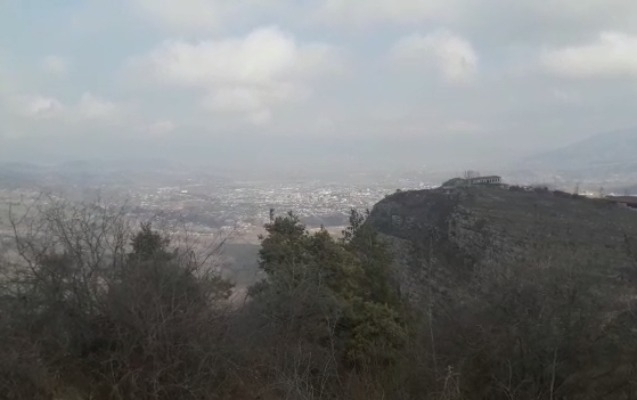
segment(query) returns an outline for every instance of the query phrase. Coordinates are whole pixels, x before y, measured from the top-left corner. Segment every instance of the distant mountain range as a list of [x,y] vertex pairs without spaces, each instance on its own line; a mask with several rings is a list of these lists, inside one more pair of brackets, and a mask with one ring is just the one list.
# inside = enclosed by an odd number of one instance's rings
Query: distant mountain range
[[204,176],[211,180],[224,180],[222,176],[211,172],[195,170],[174,162],[158,159],[148,159],[130,160],[106,160],[77,160],[56,164],[43,165],[28,163],[20,163],[14,162],[0,163],[0,187],[7,188],[33,186],[37,188],[76,185],[80,186],[123,185],[152,184],[156,183],[167,184],[179,184],[184,182],[196,173],[199,177]]
[[[624,190],[635,193],[637,189],[637,127],[628,129],[599,134],[566,146],[518,160],[509,164],[491,168],[491,172],[501,174],[507,182],[551,184],[569,190],[580,184],[588,189]],[[179,184],[194,178],[208,181],[227,182],[239,179],[266,179],[280,178],[281,174],[262,173],[261,169],[249,168],[234,168],[185,164],[158,158],[141,157],[115,160],[80,160],[44,165],[37,163],[0,163],[0,187],[30,186],[45,187],[75,185],[79,186],[126,185]],[[364,174],[355,174],[356,170],[341,170],[336,178],[319,167],[309,172],[302,170],[302,166],[296,164],[286,176],[288,180],[324,177],[360,183],[370,181],[376,182],[380,179],[397,180],[397,178],[386,176],[389,167],[380,161],[375,169],[367,169]],[[421,182],[443,181],[458,171],[437,174],[429,170],[425,173],[412,171],[412,175],[421,175]]]
[[517,178],[525,176],[531,179],[546,179],[550,177],[556,182],[580,182],[584,184],[601,185],[611,188],[622,188],[632,184],[637,184],[637,128],[628,129],[599,134],[569,145],[523,159],[511,166],[510,170],[514,171],[511,175]]
[[573,144],[531,157],[524,161],[525,164],[545,169],[564,170],[594,170],[599,169],[609,171],[629,172],[637,166],[637,128],[600,134],[593,136]]

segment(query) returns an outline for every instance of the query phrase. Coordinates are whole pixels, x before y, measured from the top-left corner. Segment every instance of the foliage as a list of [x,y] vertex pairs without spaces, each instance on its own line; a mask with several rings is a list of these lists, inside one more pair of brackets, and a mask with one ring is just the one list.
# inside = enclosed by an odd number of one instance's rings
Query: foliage
[[[384,239],[367,221],[368,214],[351,211],[350,224],[337,239],[324,230],[309,231],[292,212],[279,217],[273,213],[262,239],[258,262],[266,278],[250,289],[246,302],[230,301],[233,285],[220,277],[212,262],[215,254],[200,255],[191,247],[176,244],[149,223],[131,230],[122,212],[97,205],[79,206],[51,202],[30,216],[12,219],[16,246],[5,253],[19,257],[17,262],[0,261],[0,399],[198,399],[419,399],[432,400],[631,399],[637,390],[634,300],[629,286],[637,263],[625,266],[628,282],[617,285],[592,265],[599,261],[536,248],[534,258],[480,264],[471,260],[470,275],[453,290],[436,290],[433,279],[422,284],[433,286],[422,299],[404,301],[393,273],[393,255]],[[622,250],[637,261],[634,238],[625,233]],[[449,249],[434,249],[442,243],[431,241],[431,254],[438,256]]]
[[[397,294],[392,292],[389,274],[391,259],[387,246],[382,242],[374,231],[364,224],[364,217],[353,210],[350,219],[351,225],[344,233],[342,240],[334,240],[324,228],[314,233],[309,233],[294,214],[276,217],[272,223],[266,225],[267,237],[262,238],[262,249],[260,253],[260,265],[267,275],[267,279],[252,292],[256,302],[271,304],[269,311],[278,310],[280,315],[293,316],[302,329],[291,329],[299,334],[292,340],[319,344],[325,350],[334,351],[339,367],[361,369],[383,368],[393,362],[395,354],[404,346],[406,333]],[[291,326],[282,324],[282,328],[289,332]],[[300,288],[304,295],[296,295]],[[307,297],[307,305],[302,303]],[[295,309],[300,305],[301,312]]]
[[136,234],[128,230],[122,217],[97,206],[77,206],[55,203],[14,223],[16,249],[22,261],[15,265],[3,286],[0,325],[5,340],[0,349],[4,363],[0,363],[0,383],[12,399],[44,398],[151,399],[199,399],[211,392],[219,393],[227,372],[223,367],[225,332],[221,323],[226,317],[224,304],[230,293],[231,285],[219,277],[215,270],[201,261],[192,250],[171,247],[169,240],[146,223]]

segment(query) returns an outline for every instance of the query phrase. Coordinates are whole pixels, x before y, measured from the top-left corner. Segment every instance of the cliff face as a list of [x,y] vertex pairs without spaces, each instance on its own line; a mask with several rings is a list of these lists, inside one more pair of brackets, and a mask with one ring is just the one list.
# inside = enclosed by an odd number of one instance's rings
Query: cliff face
[[403,293],[417,300],[435,292],[442,295],[462,295],[480,271],[513,263],[539,269],[567,266],[597,279],[618,285],[623,285],[637,279],[637,212],[598,200],[569,195],[565,193],[539,190],[529,192],[518,188],[490,187],[478,187],[401,192],[387,197],[374,207],[368,220],[391,244],[395,258],[395,268]]

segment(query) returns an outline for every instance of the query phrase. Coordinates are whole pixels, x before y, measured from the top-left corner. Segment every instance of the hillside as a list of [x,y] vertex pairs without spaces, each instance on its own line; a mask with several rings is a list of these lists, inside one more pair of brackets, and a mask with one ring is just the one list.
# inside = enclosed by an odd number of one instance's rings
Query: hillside
[[396,257],[396,267],[403,291],[419,299],[430,289],[443,294],[462,295],[466,285],[480,268],[511,264],[524,264],[531,268],[573,266],[580,272],[599,280],[615,284],[635,278],[630,272],[637,266],[631,251],[631,239],[637,237],[637,213],[602,201],[572,196],[562,192],[540,191],[527,191],[496,187],[474,187],[450,190],[429,190],[395,193],[375,205],[368,221],[390,241]]
[[636,392],[634,361],[637,356],[635,284],[637,280],[637,212],[607,202],[547,190],[527,191],[518,187],[471,187],[458,189],[403,192],[387,197],[375,206],[367,221],[387,239],[394,254],[393,269],[403,296],[424,314],[423,325],[430,335],[428,346],[434,368],[441,359],[462,377],[463,398],[487,399],[631,399]]

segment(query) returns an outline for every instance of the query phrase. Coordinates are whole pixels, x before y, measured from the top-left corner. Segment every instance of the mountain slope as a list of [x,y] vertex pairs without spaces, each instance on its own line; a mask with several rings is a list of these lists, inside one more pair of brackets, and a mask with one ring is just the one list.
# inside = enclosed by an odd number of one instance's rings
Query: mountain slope
[[373,208],[368,222],[390,241],[396,257],[396,269],[403,291],[416,298],[426,295],[425,288],[462,296],[463,287],[480,268],[514,263],[527,265],[532,268],[549,265],[557,267],[576,264],[579,273],[590,275],[614,285],[634,267],[637,261],[629,251],[627,240],[637,240],[637,212],[619,207],[602,200],[593,200],[560,192],[538,191],[531,192],[497,187],[473,187],[445,191],[440,189],[397,193],[384,199]]

